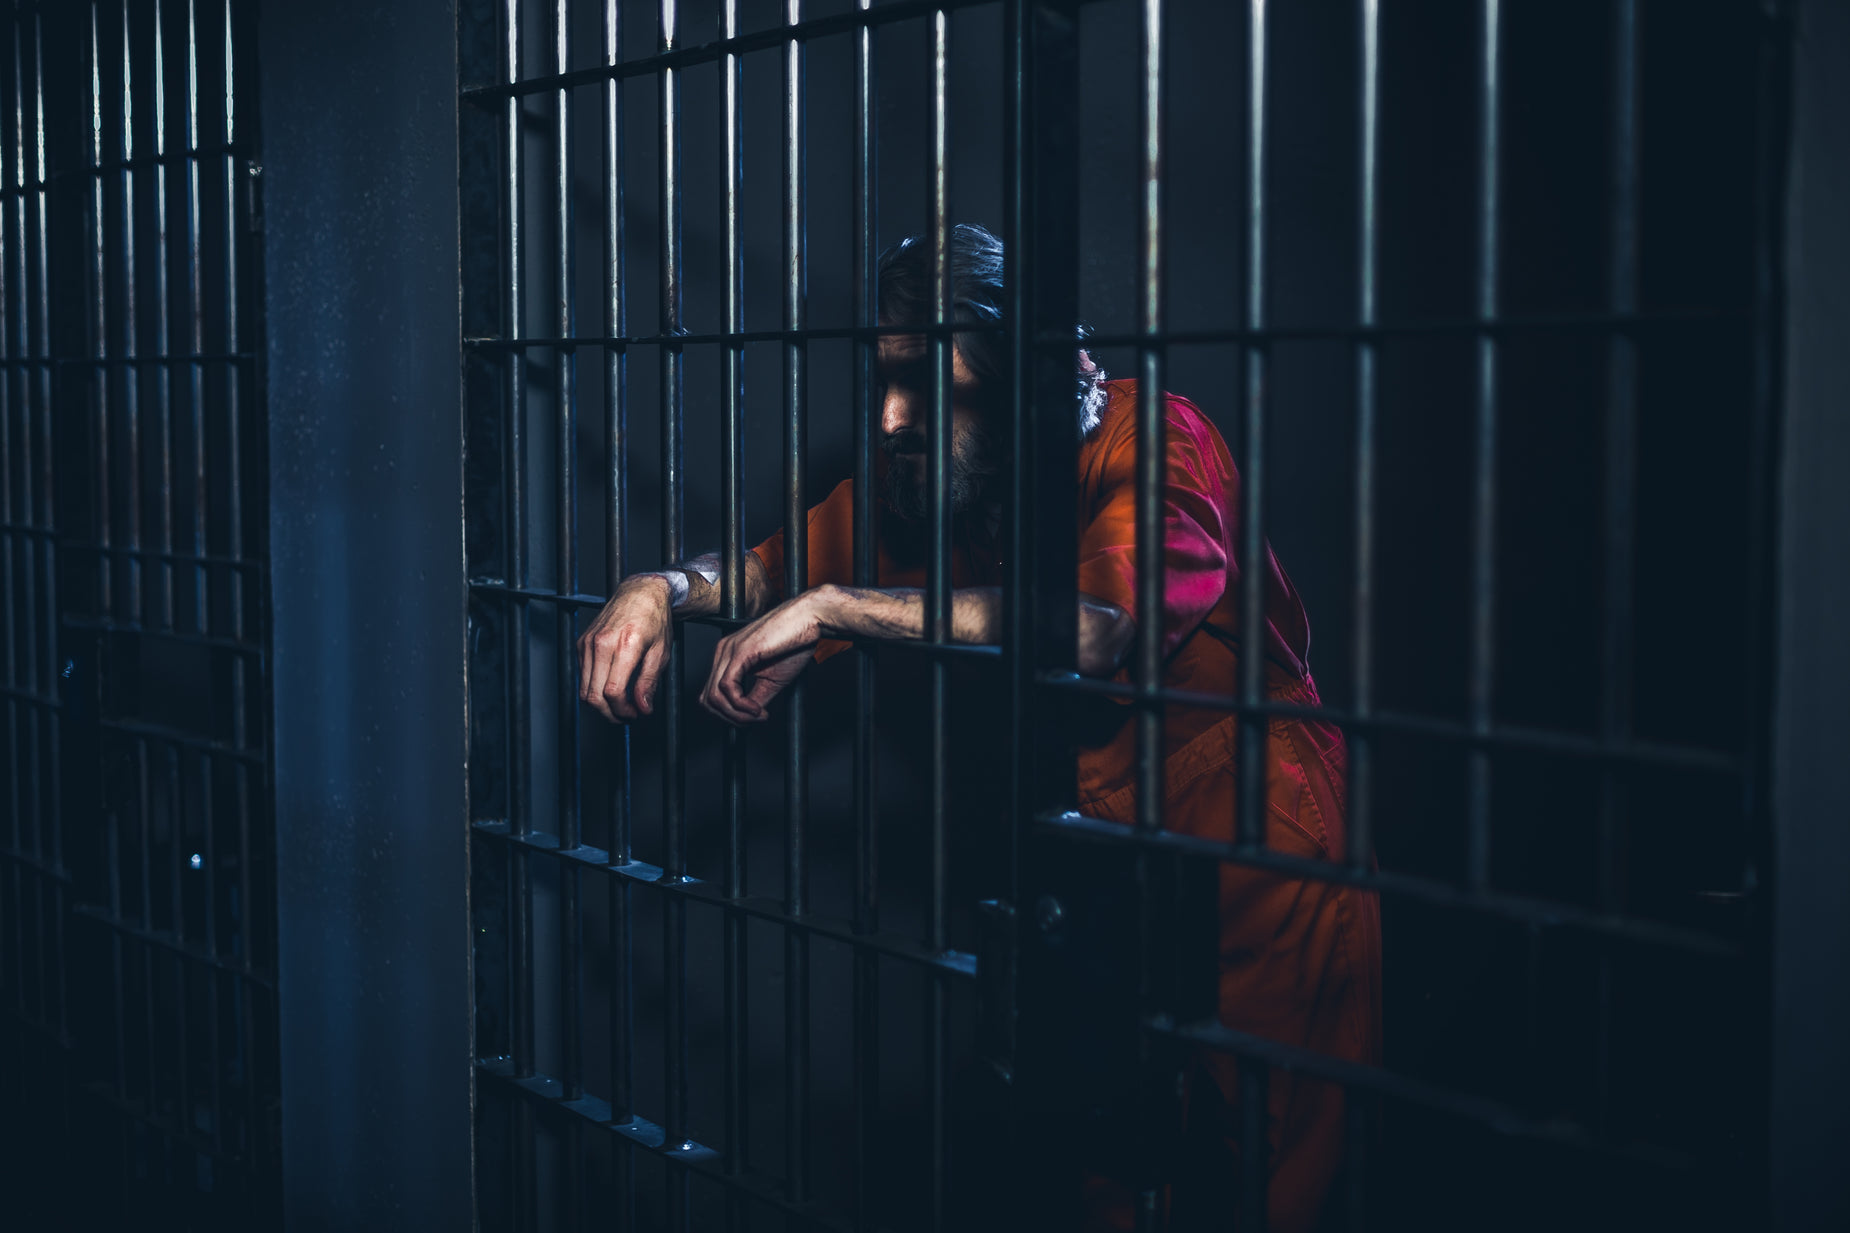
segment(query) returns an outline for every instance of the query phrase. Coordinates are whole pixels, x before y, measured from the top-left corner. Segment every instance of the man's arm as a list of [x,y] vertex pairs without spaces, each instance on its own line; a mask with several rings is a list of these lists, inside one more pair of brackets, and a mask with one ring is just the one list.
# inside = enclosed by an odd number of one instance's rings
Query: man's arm
[[[824,584],[782,604],[720,641],[701,701],[713,713],[733,724],[763,720],[766,705],[806,667],[821,638],[923,638],[925,626],[924,593],[917,589],[870,589]],[[1134,637],[1134,621],[1117,606],[1083,593],[1078,596],[1078,670],[1087,675],[1110,676]],[[997,642],[1002,629],[1002,594],[998,587],[957,589],[952,596],[951,641],[980,644]]]
[[[652,712],[653,698],[675,619],[716,614],[720,610],[719,558],[716,554],[705,554],[672,569],[634,574],[625,578],[578,640],[580,699],[612,722],[633,719]],[[742,611],[749,620],[766,610],[770,592],[763,565],[754,552],[744,552]]]
[[[626,584],[634,578],[660,577],[669,584],[673,615],[678,618],[710,616],[720,614],[722,589],[720,584],[721,560],[717,553],[707,553],[666,570],[634,575],[624,580]],[[763,565],[755,552],[743,552],[741,615],[746,620],[754,619],[766,610],[770,589]]]
[[[925,592],[915,588],[875,589],[825,585],[811,591],[823,637],[917,639],[925,637]],[[1135,635],[1134,623],[1120,607],[1082,592],[1078,594],[1077,667],[1082,675],[1105,676],[1112,674]],[[1001,639],[1003,614],[1002,591],[996,586],[953,590],[951,642],[993,645]]]

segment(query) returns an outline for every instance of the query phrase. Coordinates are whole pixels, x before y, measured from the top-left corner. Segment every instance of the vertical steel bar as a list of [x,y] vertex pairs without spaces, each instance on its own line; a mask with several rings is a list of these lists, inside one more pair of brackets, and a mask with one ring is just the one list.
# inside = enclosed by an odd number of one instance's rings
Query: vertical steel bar
[[[1638,360],[1635,337],[1622,328],[1613,330],[1608,339],[1608,386],[1604,486],[1603,632],[1600,683],[1602,740],[1615,746],[1630,738],[1632,722],[1632,663]],[[1636,0],[1616,0],[1613,10],[1613,126],[1610,159],[1608,306],[1616,318],[1637,312],[1639,221],[1639,15]],[[1597,896],[1603,911],[1622,911],[1622,844],[1628,787],[1614,767],[1603,766],[1600,773]],[[1598,963],[1599,998],[1597,1027],[1595,1128],[1604,1134],[1610,1116],[1612,955],[1602,949]]]
[[160,1103],[157,1037],[155,1023],[155,924],[153,914],[153,880],[152,863],[153,835],[148,740],[138,735],[129,738],[134,750],[138,838],[139,910],[141,933],[142,973],[142,1014],[145,1049],[145,1083],[142,1112],[152,1115],[158,1112]]
[[[24,631],[19,641],[23,656],[16,681],[35,694],[42,694],[39,685],[43,655],[39,645],[38,561],[48,543],[37,533],[34,438],[33,289],[30,241],[32,208],[37,196],[32,150],[38,144],[28,125],[26,75],[29,33],[21,21],[15,26],[15,42],[17,276],[11,372],[8,411],[17,417],[20,467],[14,522],[21,532],[19,569],[24,602],[12,617]],[[16,739],[23,748],[33,856],[42,861],[47,849],[45,800],[50,785],[40,760],[44,708],[38,704],[14,702]],[[46,901],[51,885],[44,871],[33,875],[35,968],[31,985],[39,1001],[35,1009],[40,1024],[46,1023],[45,1001],[50,972],[45,946],[48,932]]]
[[186,344],[193,359],[172,368],[176,381],[183,381],[191,440],[191,579],[192,628],[201,634],[208,631],[208,570],[204,563],[207,550],[207,454],[202,362],[197,358],[204,353],[204,298],[200,194],[200,127],[198,93],[198,49],[196,0],[187,0],[186,23],[184,203],[185,286],[188,315]]
[[[794,596],[807,587],[808,566],[806,478],[807,434],[807,343],[800,332],[807,328],[806,174],[805,119],[805,49],[794,33],[786,38],[784,53],[784,176],[783,191],[784,327],[788,332],[784,348],[785,494],[786,594]],[[795,1203],[807,1200],[809,1157],[809,981],[807,935],[795,929],[785,929],[785,1184],[787,1197]],[[785,756],[785,910],[794,917],[808,911],[807,817],[809,805],[806,690],[800,680],[791,686]],[[785,0],[785,25],[794,28],[801,20],[801,0]]]
[[[1134,678],[1144,699],[1137,716],[1137,827],[1144,831],[1161,830],[1164,813],[1164,708],[1154,697],[1162,686],[1164,589],[1165,417],[1163,329],[1163,0],[1143,0],[1140,27],[1140,107],[1138,354],[1135,496],[1136,632]],[[1137,902],[1137,994],[1140,1013],[1155,1013],[1153,981],[1158,947],[1155,887],[1150,853],[1140,847],[1133,857]],[[1155,1229],[1157,1191],[1152,1178],[1138,1177],[1134,1221],[1140,1233]],[[1138,1063],[1147,1084],[1159,1086],[1150,1038],[1138,1035]],[[1154,1102],[1142,1114],[1149,1132],[1159,1133]]]
[[[1377,432],[1377,343],[1369,331],[1377,324],[1380,56],[1379,41],[1379,0],[1358,0],[1360,35],[1360,91],[1357,240],[1358,244],[1358,323],[1362,331],[1356,342],[1356,440],[1354,490],[1354,569],[1352,603],[1355,714],[1362,720],[1372,717],[1374,702],[1374,599]],[[1353,869],[1368,869],[1373,855],[1372,822],[1373,736],[1360,727],[1347,733],[1350,753],[1349,809],[1346,860]]]
[[[1241,626],[1240,685],[1243,705],[1256,708],[1264,700],[1265,590],[1268,558],[1265,533],[1266,377],[1269,356],[1264,344],[1255,340],[1245,348],[1244,429],[1241,524]],[[1248,119],[1246,178],[1246,280],[1243,317],[1246,330],[1258,332],[1266,327],[1266,188],[1267,0],[1249,0]],[[1241,844],[1256,847],[1264,844],[1265,750],[1266,721],[1248,711],[1240,715],[1237,834]]]
[[[603,283],[605,484],[604,493],[606,589],[614,593],[628,566],[628,508],[627,351],[611,340],[624,336],[627,326],[624,166],[625,160],[623,83],[613,72],[603,83],[602,133]],[[611,1105],[613,1121],[623,1125],[635,1117],[632,1087],[634,1038],[632,892],[628,878],[609,880],[610,1034]],[[610,861],[615,867],[633,860],[630,733],[627,725],[616,725],[610,737]],[[627,1139],[617,1135],[612,1144],[617,1227],[628,1228],[634,1216],[634,1155]],[[622,56],[623,25],[619,0],[603,0],[603,57],[606,68],[615,68]]]
[[[1374,668],[1375,525],[1377,440],[1377,343],[1369,332],[1377,323],[1380,69],[1380,0],[1358,0],[1359,44],[1358,204],[1357,225],[1358,258],[1357,319],[1362,331],[1356,345],[1356,435],[1353,503],[1354,567],[1352,602],[1352,654],[1354,666],[1354,713],[1363,720],[1372,717],[1375,693]],[[1349,745],[1348,824],[1344,857],[1351,869],[1366,870],[1373,865],[1373,735],[1364,725],[1346,733]],[[1360,1233],[1366,1226],[1368,1196],[1365,1164],[1368,1153],[1368,1124],[1362,1097],[1353,1088],[1344,1090],[1344,1168],[1348,1177],[1347,1212],[1351,1233]]]
[[[723,502],[721,604],[723,616],[736,621],[744,614],[743,457],[744,344],[735,337],[744,331],[744,283],[741,228],[743,179],[742,55],[729,50],[721,61],[725,211],[725,330],[730,336],[723,354],[722,492]],[[747,1002],[745,917],[729,910],[723,921],[724,1045],[724,1154],[726,1171],[735,1178],[746,1168],[746,1098],[749,1057],[745,1032]],[[743,732],[729,725],[724,734],[723,760],[727,858],[724,891],[730,900],[742,899],[746,890],[745,827],[745,752]],[[744,1225],[743,1196],[737,1187],[727,1187],[727,1228],[734,1233]],[[738,35],[738,0],[725,0],[720,21],[720,37],[729,40]]]
[[190,945],[185,907],[184,880],[187,865],[185,824],[188,810],[182,767],[182,752],[177,744],[169,744],[166,754],[168,813],[169,883],[172,940],[181,948],[171,956],[175,985],[174,1017],[176,1028],[174,1047],[177,1077],[175,1115],[175,1125],[191,1129],[195,1124],[191,1078],[191,1057],[192,1041],[189,1029],[190,975],[191,962],[186,949]]
[[1137,745],[1137,825],[1145,831],[1162,827],[1164,786],[1161,706],[1148,704],[1162,684],[1163,639],[1164,361],[1161,339],[1163,325],[1162,104],[1162,0],[1143,0],[1141,17],[1138,313],[1138,393],[1136,439],[1136,607],[1135,684],[1147,702],[1139,710]]
[[[1497,428],[1497,341],[1491,328],[1480,328],[1477,339],[1477,375],[1471,559],[1471,610],[1468,691],[1469,721],[1475,733],[1490,731],[1495,663],[1495,568]],[[1501,99],[1501,0],[1483,0],[1480,53],[1479,104],[1480,108],[1476,310],[1482,327],[1492,325],[1498,311],[1499,181]],[[1480,745],[1469,754],[1466,881],[1476,891],[1489,886],[1491,765],[1488,752]]]
[[[22,608],[31,608],[30,584],[17,581],[16,566],[14,543],[19,542],[21,555],[29,564],[32,547],[27,517],[16,510],[14,462],[27,451],[15,449],[13,438],[15,376],[22,353],[14,346],[16,311],[11,300],[19,281],[11,266],[18,249],[5,234],[9,206],[16,200],[23,215],[23,166],[19,164],[24,140],[18,126],[19,111],[14,105],[13,143],[0,138],[0,594],[5,598],[3,662],[0,678],[10,690],[25,687],[31,653]],[[5,702],[8,778],[7,807],[11,816],[12,854],[23,856],[29,849],[25,836],[29,818],[36,827],[36,810],[30,798],[36,777],[24,757],[28,728],[35,722],[29,704],[10,692]],[[37,872],[20,862],[9,862],[8,875],[12,880],[13,1009],[23,1019],[28,1016],[26,938],[39,936],[27,923],[26,888]],[[20,23],[16,14],[7,31],[13,97],[18,97]],[[22,418],[22,445],[30,449]],[[3,174],[9,160],[15,164],[13,174]],[[15,589],[26,592],[23,606]],[[13,191],[15,178],[22,186]]]
[[[39,649],[40,695],[49,700],[60,698],[57,679],[61,663],[57,615],[57,548],[53,483],[51,331],[48,250],[48,178],[45,133],[43,32],[41,15],[35,12],[33,31],[33,108],[35,119],[36,171],[34,197],[33,257],[36,274],[33,302],[36,328],[32,348],[35,362],[30,371],[36,390],[39,451],[37,481],[34,488],[39,504],[35,522],[46,534],[39,551],[42,644]],[[45,746],[43,766],[50,769],[46,785],[46,821],[51,832],[49,866],[64,878],[59,737],[60,723],[49,705],[38,711]],[[50,1019],[61,1040],[66,1036],[66,970],[63,941],[65,885],[53,883],[52,943],[53,977],[57,987],[55,1018]]]
[[[864,21],[855,34],[854,261],[855,325],[864,329],[876,324],[877,138],[873,72],[873,29]],[[871,1228],[871,1147],[878,1107],[878,955],[858,947],[853,957],[853,1068],[854,1142],[852,1220],[856,1233]],[[860,643],[855,652],[854,794],[855,844],[854,928],[866,935],[879,929],[876,755],[872,729],[875,681],[874,648]],[[874,365],[877,341],[865,336],[857,340],[854,353],[853,444],[854,469],[853,576],[857,587],[878,586],[874,493],[876,428]],[[872,0],[856,0],[859,12],[867,14]]]
[[95,522],[94,533],[100,552],[96,563],[97,611],[105,614],[113,612],[113,546],[111,494],[114,486],[109,453],[110,372],[101,361],[108,355],[108,303],[105,247],[107,204],[104,176],[103,98],[100,23],[97,0],[91,0],[87,36],[90,83],[91,121],[86,153],[90,164],[90,232],[86,239],[91,285],[89,292],[89,354],[92,361],[89,379],[94,404],[91,424],[95,480],[91,485]]
[[[207,567],[207,517],[210,503],[205,472],[205,443],[209,429],[205,420],[205,373],[201,356],[205,350],[205,270],[199,160],[203,158],[200,124],[200,36],[197,0],[187,0],[187,254],[187,347],[193,358],[184,367],[192,435],[192,627],[199,633],[211,633],[211,581]],[[203,905],[202,922],[207,956],[218,958],[215,905],[218,876],[211,758],[198,756],[198,823],[200,827],[200,865]],[[205,985],[207,1056],[211,1062],[211,1138],[221,1149],[224,1142],[224,1093],[218,1079],[220,1056],[218,1023],[218,967],[206,965],[199,969]],[[185,988],[180,1003],[185,1008]]]
[[[519,591],[527,584],[526,504],[526,353],[517,343],[525,337],[523,122],[526,103],[519,93],[509,93],[504,118],[504,204],[506,236],[505,335],[516,342],[507,355],[506,452],[503,468],[507,573],[510,592],[506,600],[508,755],[507,803],[511,833],[520,837],[530,833],[531,769],[530,730],[529,611]],[[515,1075],[529,1077],[535,1070],[532,887],[527,849],[516,843],[508,851],[509,918],[510,1041]],[[528,1101],[514,1099],[509,1147],[511,1203],[516,1230],[531,1227],[536,1214],[533,1112]],[[522,0],[503,0],[505,75],[508,84],[518,83],[522,74]]]
[[[259,1111],[264,1100],[258,1076],[255,988],[246,975],[263,963],[256,953],[258,935],[253,913],[252,768],[234,760],[230,770],[237,821],[237,870],[238,916],[232,942],[241,961],[241,971],[231,982],[239,1053],[243,1125],[243,1154],[254,1169],[262,1169]],[[253,177],[258,169],[254,161],[244,165],[236,152],[241,136],[237,122],[235,61],[238,41],[232,0],[224,0],[224,98],[226,257],[225,271],[226,353],[237,357],[242,347],[242,300],[240,296],[239,232],[240,165]],[[236,562],[245,560],[243,491],[244,455],[242,384],[251,370],[235,359],[227,375],[227,550]],[[248,656],[233,656],[232,677],[235,740],[243,748],[257,743],[251,725],[263,723],[261,698],[252,706],[251,691],[261,689],[261,672],[254,673]],[[231,635],[242,644],[247,635],[244,571],[234,570],[230,581]]]
[[[956,343],[948,328],[953,320],[953,275],[950,250],[949,149],[949,14],[940,8],[932,14],[931,160],[928,183],[934,330],[928,343],[933,386],[927,437],[927,480],[929,489],[930,549],[927,582],[927,634],[932,642],[952,642],[952,517],[950,486],[953,453],[952,396]],[[948,946],[947,827],[949,784],[949,667],[942,656],[934,656],[930,665],[930,871],[927,943],[935,953]],[[927,1072],[930,1129],[929,1226],[934,1231],[944,1228],[947,1198],[948,1135],[947,1096],[948,1005],[943,981],[934,972],[928,977]]]
[[[133,60],[128,7],[124,4],[120,29],[122,109],[119,133],[121,207],[118,246],[119,290],[118,336],[121,356],[131,360],[139,355],[135,189],[137,177],[131,165],[134,157],[133,86]],[[123,424],[121,471],[124,479],[121,505],[124,519],[126,617],[137,624],[146,622],[141,527],[143,508],[141,439],[139,405],[141,370],[131,364],[121,371],[119,382]],[[98,350],[99,360],[109,354],[108,332],[105,326]]]
[[[222,292],[225,318],[224,351],[230,357],[225,374],[225,550],[236,566],[227,573],[230,635],[241,644],[246,636],[244,548],[242,385],[246,370],[238,357],[242,343],[239,244],[240,159],[235,152],[239,137],[235,109],[234,21],[231,0],[223,0],[223,133],[222,202],[225,230]],[[245,654],[232,655],[232,738],[239,747],[251,746],[248,664]],[[241,852],[240,867],[249,858]]]
[[[578,593],[576,348],[568,342],[554,360],[557,425],[556,591],[561,594]],[[561,1072],[564,1099],[575,1100],[582,1094],[582,950],[579,872],[577,862],[560,862]],[[582,841],[575,663],[568,651],[575,639],[574,608],[562,603],[555,606],[558,645],[560,849],[575,850]],[[567,341],[575,335],[573,170],[571,87],[560,87],[555,95],[555,281],[557,335]],[[562,75],[570,69],[570,0],[556,0],[553,9],[555,70]],[[568,1219],[577,1214],[577,1140],[574,1132],[568,1152],[566,1198]]]
[[225,1068],[221,1044],[220,994],[223,973],[217,964],[220,954],[217,903],[217,854],[214,808],[214,764],[211,756],[202,754],[199,759],[199,795],[203,840],[202,862],[204,951],[209,962],[200,973],[207,984],[208,1029],[208,1054],[211,1065],[209,1084],[211,1108],[210,1135],[215,1152],[224,1153],[224,1106],[222,1076]]
[[[1631,646],[1632,640],[1638,366],[1636,340],[1628,330],[1614,329],[1608,339],[1607,437],[1605,455],[1604,611],[1601,677],[1601,734],[1604,741],[1617,745],[1629,737],[1631,725]],[[1613,93],[1614,109],[1610,167],[1608,308],[1616,317],[1625,317],[1637,311],[1639,154],[1638,12],[1636,0],[1616,0],[1614,7]],[[1622,787],[1609,770],[1602,774],[1599,899],[1606,911],[1618,910],[1620,891],[1616,863]]]
[[175,430],[172,403],[175,365],[170,362],[172,355],[169,264],[172,256],[172,238],[169,232],[169,182],[165,63],[166,23],[163,0],[153,0],[153,65],[151,87],[153,106],[155,253],[151,262],[155,285],[153,354],[169,361],[153,376],[157,399],[159,493],[157,499],[160,555],[155,562],[159,582],[159,628],[172,631],[175,620],[175,553],[173,455]]
[[[224,74],[222,195],[225,226],[223,284],[226,354],[224,456],[226,460],[225,544],[228,556],[239,565],[228,573],[229,634],[241,647],[249,635],[247,582],[261,595],[261,580],[247,580],[244,491],[245,450],[244,385],[251,371],[242,358],[243,318],[241,247],[246,208],[256,189],[239,187],[256,176],[259,167],[241,156],[237,108],[237,17],[231,0],[224,0],[222,53]],[[241,1155],[255,1171],[262,1168],[258,1127],[263,1095],[258,1081],[257,1034],[253,986],[243,973],[257,968],[261,962],[254,950],[257,938],[251,910],[253,871],[251,768],[235,760],[229,768],[236,821],[236,867],[238,910],[230,938],[243,970],[229,980],[237,1045],[242,1127]],[[231,656],[232,737],[239,749],[259,746],[263,707],[253,693],[261,689],[261,673],[253,674],[250,656],[240,653]]]
[[[562,85],[554,93],[554,279],[556,335],[564,342],[555,356],[556,470],[556,593],[578,593],[577,464],[577,349],[571,341],[576,334],[572,135],[572,86]],[[583,968],[581,877],[577,861],[558,862],[561,1098],[574,1101],[583,1095],[582,1032]],[[554,609],[557,655],[559,838],[561,851],[575,850],[582,844],[579,717],[574,656],[575,608],[560,602]],[[568,1231],[583,1228],[583,1136],[578,1119],[568,1119],[561,1158],[561,1220]],[[553,68],[561,76],[570,70],[570,0],[554,0],[552,11]]]
[[[1264,694],[1265,597],[1268,557],[1265,532],[1266,376],[1269,356],[1262,343],[1247,346],[1244,421],[1246,443],[1242,478],[1241,607],[1241,695],[1247,707],[1259,705]],[[1249,28],[1245,328],[1257,332],[1267,324],[1265,288],[1268,28],[1266,0],[1251,0]],[[1266,1228],[1268,1163],[1266,1137],[1269,1072],[1262,1062],[1243,1058],[1239,1067],[1241,1228],[1259,1230]],[[1237,835],[1241,844],[1260,848],[1264,844],[1266,784],[1266,720],[1248,711],[1240,716]]]
[[[1740,871],[1742,888],[1757,900],[1778,892],[1772,781],[1775,753],[1773,723],[1779,620],[1779,464],[1785,391],[1785,313],[1792,302],[1787,286],[1790,162],[1795,108],[1793,82],[1797,20],[1806,10],[1793,0],[1770,0],[1760,7],[1753,69],[1755,122],[1752,135],[1752,273],[1746,299],[1750,317],[1750,390],[1743,488],[1747,496],[1741,593],[1748,599],[1737,646],[1745,666],[1739,752],[1744,768],[1739,801],[1745,852]],[[1745,985],[1762,1007],[1773,999],[1775,910],[1749,911],[1745,929],[1752,971]],[[1754,1017],[1743,1057],[1762,1059],[1749,1073],[1764,1089],[1770,1082],[1774,1017],[1763,1013]],[[1770,1133],[1766,1103],[1749,1101],[1736,1129],[1755,1143]],[[1768,1194],[1768,1161],[1756,1159],[1747,1171],[1746,1194]],[[1805,65],[1818,62],[1808,53]]]
[[[680,164],[681,144],[680,70],[669,65],[660,72],[660,138],[662,257],[662,334],[673,336],[683,330],[683,285]],[[687,1142],[687,1038],[685,977],[686,903],[681,896],[664,896],[665,993],[664,1026],[667,1143],[678,1146]],[[678,625],[663,671],[661,706],[664,737],[663,812],[666,847],[664,878],[678,880],[686,876],[686,822],[684,814],[684,764],[681,701],[684,649]],[[665,565],[683,559],[683,472],[684,354],[678,343],[661,347],[662,415],[662,557]],[[669,1228],[687,1228],[689,1174],[671,1161],[667,1171]],[[659,50],[670,53],[679,47],[679,0],[661,0]]]

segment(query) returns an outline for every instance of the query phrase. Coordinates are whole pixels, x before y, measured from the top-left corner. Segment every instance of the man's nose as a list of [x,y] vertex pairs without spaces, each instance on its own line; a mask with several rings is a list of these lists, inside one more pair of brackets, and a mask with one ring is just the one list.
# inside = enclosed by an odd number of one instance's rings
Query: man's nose
[[889,436],[916,426],[917,418],[916,401],[907,390],[889,389],[882,404],[880,426],[883,433]]

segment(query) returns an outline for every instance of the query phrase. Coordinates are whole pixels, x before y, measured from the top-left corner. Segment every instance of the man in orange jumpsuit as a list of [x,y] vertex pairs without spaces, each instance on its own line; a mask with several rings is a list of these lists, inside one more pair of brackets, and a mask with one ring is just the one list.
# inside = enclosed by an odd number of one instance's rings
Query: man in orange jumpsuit
[[[747,624],[720,641],[701,700],[717,716],[738,725],[763,720],[769,703],[814,660],[854,638],[917,638],[923,636],[925,566],[918,547],[924,514],[925,428],[932,383],[924,337],[895,336],[880,343],[883,508],[878,539],[878,587],[854,588],[852,583],[852,480],[841,484],[808,516],[808,590],[783,595],[783,536],[774,535],[745,558]],[[1355,888],[1221,864],[1218,1016],[1232,1028],[1358,1063],[1379,1061],[1379,919],[1374,897]],[[1271,699],[1310,707],[1318,702],[1307,668],[1308,627],[1299,595],[1268,550],[1266,628],[1249,639],[1239,622],[1239,477],[1219,432],[1189,401],[1169,394],[1165,401],[1164,612],[1165,688],[1221,694],[1236,692],[1240,649],[1257,645]],[[1079,355],[1079,474],[1078,671],[1090,676],[1118,676],[1137,627],[1135,546],[1135,382],[1106,380],[1083,350]],[[1000,641],[1005,563],[999,532],[1005,499],[997,339],[960,333],[952,362],[953,640],[975,643]],[[676,569],[628,577],[579,641],[582,698],[613,721],[648,715],[674,616],[718,611],[717,559],[708,555]],[[1334,724],[1280,718],[1268,724],[1265,840],[1274,851],[1339,862],[1345,856],[1345,746]],[[1342,1157],[1344,1096],[1340,1086],[1276,1071],[1268,1088],[1268,1216],[1273,1231],[1314,1229]],[[1235,718],[1221,711],[1171,706],[1165,724],[1165,825],[1171,830],[1225,842],[1236,834]],[[1086,815],[1129,824],[1136,820],[1134,725],[1126,722],[1078,756],[1078,805]],[[959,226],[952,232],[951,273],[958,322],[992,322],[1001,319],[1003,258],[1001,243],[979,227]],[[894,325],[929,319],[929,258],[923,244],[907,240],[886,253],[880,268],[880,319]],[[1088,1185],[1087,1228],[1129,1227],[1128,1196],[1101,1180]],[[1217,1118],[1236,1108],[1237,1067],[1229,1056],[1200,1059],[1223,1101]],[[1207,1129],[1238,1151],[1231,1116]]]

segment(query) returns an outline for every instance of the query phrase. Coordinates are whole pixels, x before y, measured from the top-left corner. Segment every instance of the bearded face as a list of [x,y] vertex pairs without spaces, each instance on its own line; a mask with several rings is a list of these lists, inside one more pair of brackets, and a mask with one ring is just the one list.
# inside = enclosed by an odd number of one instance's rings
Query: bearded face
[[[963,513],[978,506],[990,493],[1004,462],[1001,444],[992,432],[987,416],[972,416],[962,422],[953,422],[949,501],[953,513]],[[926,435],[922,429],[908,428],[882,436],[880,446],[886,461],[884,494],[888,507],[901,518],[920,521],[928,515],[929,496],[927,488]]]
[[[928,348],[922,336],[899,336],[881,339],[878,371],[883,388],[880,410],[880,445],[885,461],[884,495],[887,506],[901,519],[920,521],[929,513],[926,457],[932,388]],[[948,497],[953,512],[962,513],[978,507],[992,492],[1006,461],[1005,445],[977,378],[965,366],[962,355],[954,352],[951,388],[951,461]]]

